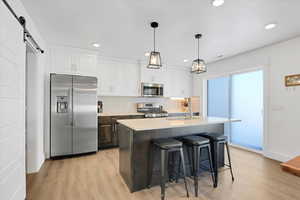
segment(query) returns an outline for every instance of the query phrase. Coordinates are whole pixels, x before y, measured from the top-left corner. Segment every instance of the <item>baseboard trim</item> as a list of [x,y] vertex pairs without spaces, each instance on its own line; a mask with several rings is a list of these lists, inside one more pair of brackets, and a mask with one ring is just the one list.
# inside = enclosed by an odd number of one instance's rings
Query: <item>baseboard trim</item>
[[251,152],[256,153],[262,155],[267,158],[281,162],[285,162],[292,159],[294,157],[292,156],[288,156],[283,154],[267,151],[258,151],[251,149],[240,146],[239,145],[229,144],[231,147],[240,149]]
[[230,143],[229,145],[232,147],[239,149],[240,149],[251,152],[259,154],[263,154],[262,151],[252,149],[248,148],[238,145],[237,145]]
[[263,155],[268,158],[273,159],[271,160],[276,160],[281,162],[285,162],[293,158],[290,156],[285,155],[278,153],[266,151],[264,151]]
[[34,168],[26,169],[27,172],[25,173],[30,174],[38,173],[43,165],[45,161],[45,157],[43,155],[43,157],[39,162]]

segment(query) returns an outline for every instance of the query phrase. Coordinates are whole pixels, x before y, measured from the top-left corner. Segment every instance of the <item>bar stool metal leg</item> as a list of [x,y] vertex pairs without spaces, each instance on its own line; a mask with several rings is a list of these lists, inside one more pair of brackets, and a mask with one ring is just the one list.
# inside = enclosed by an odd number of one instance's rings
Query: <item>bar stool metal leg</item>
[[219,159],[219,144],[218,142],[214,142],[214,148],[215,146],[213,153],[214,151],[213,156],[214,166],[213,164],[214,171],[214,178],[215,176],[214,187],[216,188],[218,184],[218,175]]
[[[181,158],[180,158],[179,157],[178,165],[178,169],[176,177],[176,183],[178,183],[178,180],[180,175],[182,163],[180,162],[182,162]],[[180,152],[179,151],[179,153],[180,153]],[[180,156],[181,157],[181,154]]]
[[199,156],[200,150],[199,146],[193,146],[193,168],[194,184],[195,196],[198,197],[198,182],[199,166]]
[[229,166],[232,178],[232,181],[234,181],[234,175],[233,174],[231,161],[230,152],[228,145],[228,142],[225,142],[226,149],[228,158]]
[[209,164],[212,180],[214,184],[215,178],[214,177],[214,173],[212,159],[212,155],[210,145],[207,146],[208,152]]
[[183,170],[183,177],[185,185],[186,193],[187,193],[187,197],[189,197],[188,186],[187,187],[186,174],[186,169],[184,157],[183,150],[183,148],[180,148],[180,158]]
[[194,174],[194,166],[192,157],[193,155],[193,149],[189,147],[187,149],[187,155],[189,163],[190,176],[193,176]]

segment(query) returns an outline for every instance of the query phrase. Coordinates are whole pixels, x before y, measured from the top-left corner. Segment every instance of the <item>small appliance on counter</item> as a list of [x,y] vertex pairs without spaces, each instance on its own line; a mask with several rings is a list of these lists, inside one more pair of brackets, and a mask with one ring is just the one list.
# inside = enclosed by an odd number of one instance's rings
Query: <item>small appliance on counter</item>
[[97,106],[97,112],[98,114],[103,112],[103,102],[102,101],[98,101]]
[[157,118],[168,117],[168,112],[163,110],[163,106],[159,104],[155,103],[137,103],[137,112],[144,113],[145,113],[145,118]]

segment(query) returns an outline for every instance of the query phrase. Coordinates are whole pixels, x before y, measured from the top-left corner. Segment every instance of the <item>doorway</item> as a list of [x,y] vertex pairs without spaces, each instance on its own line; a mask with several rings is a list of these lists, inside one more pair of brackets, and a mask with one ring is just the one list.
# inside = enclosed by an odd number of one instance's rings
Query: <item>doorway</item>
[[207,116],[212,117],[222,117],[232,119],[240,119],[242,122],[229,123],[225,125],[224,130],[225,135],[227,135],[231,144],[237,146],[251,150],[261,152],[263,149],[263,104],[264,100],[263,89],[264,84],[263,81],[263,70],[257,70],[255,71],[231,74],[213,78],[207,80]]

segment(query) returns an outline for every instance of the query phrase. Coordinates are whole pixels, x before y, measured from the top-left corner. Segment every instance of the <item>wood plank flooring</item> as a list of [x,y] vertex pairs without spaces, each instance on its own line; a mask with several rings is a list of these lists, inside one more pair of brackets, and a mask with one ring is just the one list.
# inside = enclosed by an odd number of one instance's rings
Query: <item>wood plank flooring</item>
[[[29,175],[27,179],[27,200],[160,200],[160,187],[155,187],[134,193],[130,193],[118,172],[118,149],[113,149],[97,152],[99,153],[86,156],[52,161],[54,160],[46,161],[39,173],[33,175]],[[213,189],[210,174],[204,173],[200,178],[199,190],[200,194],[198,198],[193,197],[194,193],[192,189],[193,183],[190,179],[188,183],[191,195],[189,199],[210,200],[300,200],[300,178],[282,171],[281,170],[278,162],[263,157],[257,154],[234,148],[231,148],[234,172],[236,182],[231,182],[230,172],[226,170],[220,173],[220,180],[218,189]],[[169,184],[166,193],[166,199],[173,200],[186,199],[183,181],[178,184]]]

